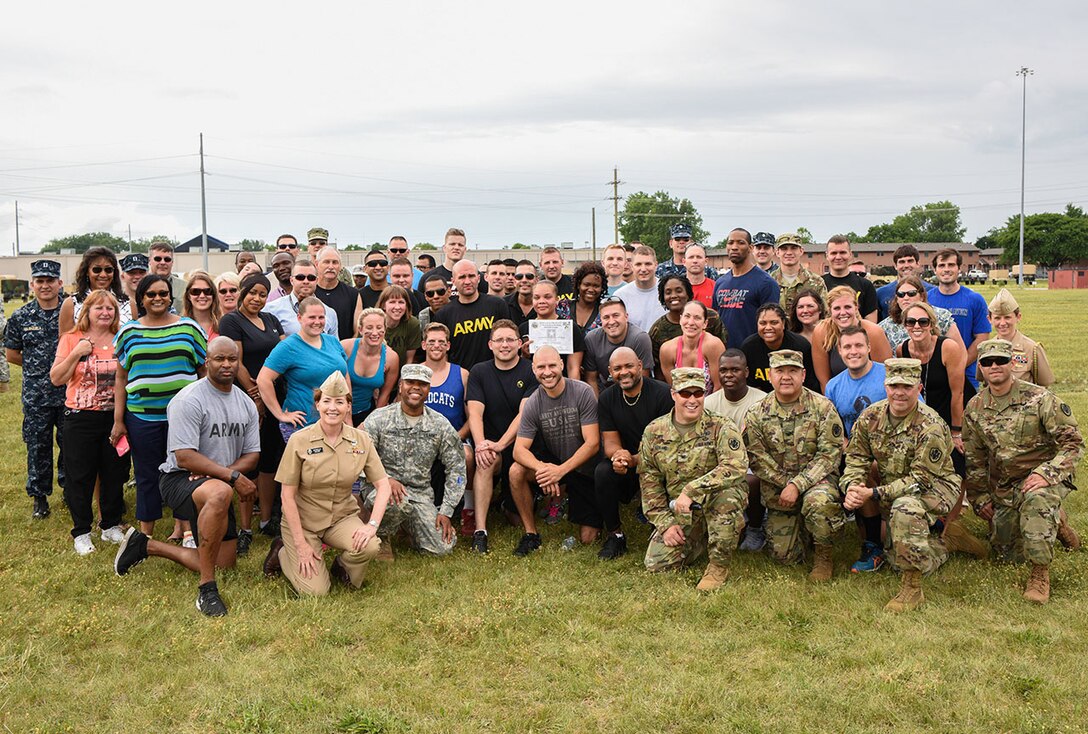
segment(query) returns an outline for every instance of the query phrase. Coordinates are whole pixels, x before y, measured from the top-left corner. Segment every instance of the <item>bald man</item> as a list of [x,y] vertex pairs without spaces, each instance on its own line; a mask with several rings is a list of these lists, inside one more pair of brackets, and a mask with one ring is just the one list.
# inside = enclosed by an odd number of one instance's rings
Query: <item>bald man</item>
[[469,370],[477,364],[490,360],[492,356],[489,346],[490,332],[496,321],[511,318],[508,304],[500,297],[479,293],[479,273],[475,264],[467,260],[459,260],[452,266],[452,279],[458,295],[456,300],[452,300],[432,316],[432,321],[446,325],[450,332],[451,348],[448,356],[451,362]]

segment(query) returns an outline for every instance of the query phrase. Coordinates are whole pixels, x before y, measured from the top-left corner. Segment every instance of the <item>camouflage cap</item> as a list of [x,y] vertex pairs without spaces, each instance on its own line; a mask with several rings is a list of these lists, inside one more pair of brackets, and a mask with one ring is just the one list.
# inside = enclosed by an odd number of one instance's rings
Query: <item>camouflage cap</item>
[[777,247],[788,246],[795,246],[804,249],[804,244],[800,236],[796,233],[792,232],[788,232],[778,236],[775,243]]
[[675,368],[671,374],[673,392],[679,392],[686,389],[697,389],[705,390],[706,386],[705,375],[702,369],[691,367]]
[[898,384],[911,386],[919,384],[921,380],[921,363],[918,359],[910,358],[893,358],[885,360],[884,364],[886,373],[884,381],[886,385]]
[[139,253],[134,253],[123,256],[119,264],[122,271],[127,273],[136,270],[142,270],[147,271],[149,268],[149,261],[146,255]]
[[329,234],[327,229],[319,227],[315,227],[308,230],[307,235],[307,240],[322,239],[328,240]]
[[989,304],[989,312],[996,316],[1002,316],[1012,314],[1019,309],[1018,303],[1011,293],[1005,288],[1001,288]]
[[400,376],[401,380],[406,380],[422,382],[430,384],[433,374],[432,370],[424,365],[420,364],[406,364],[401,369]]
[[1013,350],[1013,346],[1011,342],[1003,339],[991,339],[982,342],[978,348],[978,356],[979,360],[987,358],[996,358],[1011,362]]
[[670,227],[670,239],[686,238],[691,239],[692,237],[692,231],[690,225],[683,223],[679,223]]
[[46,259],[40,259],[31,262],[31,277],[60,278],[61,272],[61,264],[57,261]]
[[346,397],[350,395],[350,391],[346,380],[343,373],[334,370],[326,379],[319,388],[323,397]]
[[774,246],[776,240],[773,234],[766,232],[756,232],[752,239],[752,245],[755,246],[761,245]]
[[804,369],[803,355],[800,351],[784,349],[769,353],[769,366],[771,369],[789,366]]

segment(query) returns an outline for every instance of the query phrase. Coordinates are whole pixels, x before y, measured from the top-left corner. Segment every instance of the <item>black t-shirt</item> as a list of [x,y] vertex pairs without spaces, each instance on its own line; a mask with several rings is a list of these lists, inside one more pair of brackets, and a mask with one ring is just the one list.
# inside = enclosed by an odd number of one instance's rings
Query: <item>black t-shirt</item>
[[875,288],[869,280],[857,273],[850,272],[845,277],[837,277],[827,273],[822,276],[828,291],[837,286],[844,285],[851,287],[858,294],[858,301],[859,313],[863,318],[868,314],[878,310],[878,301]]
[[[429,277],[433,275],[440,275],[449,288],[453,286],[453,275],[451,270],[442,264],[431,270],[424,273],[420,280],[420,284],[426,283]],[[478,292],[486,295],[489,291],[487,282],[480,276],[478,287]]]
[[376,307],[379,299],[383,291],[371,289],[368,285],[358,289],[362,302],[363,308],[369,308]]
[[561,300],[568,300],[573,298],[573,282],[571,276],[562,273],[560,278],[556,283],[558,294],[558,298]]
[[466,305],[457,300],[452,300],[432,316],[432,321],[446,325],[450,329],[451,337],[450,362],[468,369],[481,362],[493,359],[488,343],[492,327],[497,320],[509,318],[510,313],[505,301],[498,297],[480,294],[476,300]]
[[340,282],[332,289],[327,289],[317,286],[315,290],[315,296],[336,313],[338,321],[338,335],[341,340],[353,337],[355,332],[354,320],[356,303],[359,298],[359,292],[355,287]]
[[277,317],[261,311],[258,315],[264,326],[264,330],[260,329],[241,313],[235,311],[224,316],[219,325],[219,334],[242,343],[242,362],[251,377],[255,380],[269,353],[280,341],[284,334],[281,323]]
[[524,323],[535,316],[535,312],[531,305],[528,314],[523,313],[522,308],[517,299],[517,292],[504,297],[510,311],[510,319],[520,327]]
[[[769,357],[770,351],[758,334],[754,334],[746,339],[740,347],[746,356],[749,373],[747,384],[769,393],[774,391],[769,379]],[[785,331],[781,345],[778,349],[796,350],[802,353],[806,372],[804,386],[817,393],[822,394],[812,361],[811,346],[807,339],[793,332]]]
[[408,290],[410,301],[410,305],[413,316],[418,316],[420,312],[428,305],[422,293],[414,289]]
[[628,405],[619,384],[613,384],[603,390],[600,395],[598,409],[599,426],[601,431],[619,431],[622,447],[633,454],[638,453],[641,439],[644,431],[651,421],[670,412],[674,404],[671,395],[671,389],[666,384],[650,378],[643,378],[641,394],[634,406]]
[[485,407],[483,419],[485,439],[493,441],[498,440],[509,428],[518,414],[521,401],[533,392],[538,384],[529,361],[521,358],[510,370],[500,370],[492,359],[473,366],[470,372],[465,400],[483,403]]

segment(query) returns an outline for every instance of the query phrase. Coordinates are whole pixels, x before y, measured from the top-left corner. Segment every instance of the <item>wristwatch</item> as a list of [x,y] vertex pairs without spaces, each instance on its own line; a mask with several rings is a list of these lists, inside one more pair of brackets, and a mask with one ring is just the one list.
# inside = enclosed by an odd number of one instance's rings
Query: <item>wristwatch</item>
[[234,487],[236,482],[241,475],[238,470],[232,470],[230,475],[229,482],[229,486]]
[[367,524],[375,528],[379,528],[379,523],[372,519],[370,520],[369,520]]

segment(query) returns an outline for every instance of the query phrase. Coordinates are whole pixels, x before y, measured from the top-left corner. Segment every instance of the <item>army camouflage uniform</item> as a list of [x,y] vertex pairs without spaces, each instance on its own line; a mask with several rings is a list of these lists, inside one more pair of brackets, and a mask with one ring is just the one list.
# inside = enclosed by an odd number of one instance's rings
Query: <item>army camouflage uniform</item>
[[[771,393],[747,412],[744,436],[751,470],[760,478],[761,495],[767,511],[765,526],[768,552],[781,563],[802,562],[809,534],[817,545],[830,545],[834,534],[842,529],[845,523],[837,477],[842,451],[843,427],[834,405],[826,398],[803,387],[797,402],[784,405]],[[778,506],[780,493],[792,481],[800,495],[791,510]]]
[[[1025,561],[1047,567],[1052,560],[1062,500],[1075,488],[1073,481],[1076,465],[1084,453],[1085,445],[1069,406],[1048,390],[1021,380],[1014,380],[1010,393],[1000,397],[992,395],[989,388],[982,388],[965,409],[963,435],[967,472],[964,483],[968,500],[976,510],[991,501],[994,509],[991,543],[996,555],[1003,560]],[[1050,485],[1030,493],[1023,492],[1020,485],[1032,473],[1042,476]]]
[[27,473],[26,492],[31,497],[51,496],[53,487],[52,446],[54,430],[59,451],[57,475],[59,486],[64,486],[62,431],[65,395],[65,386],[53,386],[48,375],[55,359],[59,339],[58,328],[60,305],[50,310],[42,310],[37,300],[33,299],[13,313],[7,325],[4,341],[5,348],[22,352],[22,393],[23,413],[22,436],[27,448]]
[[[10,369],[6,359],[0,359],[0,383],[10,383]],[[7,320],[4,309],[4,302],[2,294],[0,294],[0,338],[3,338],[7,325]]]
[[959,498],[960,480],[951,463],[952,442],[949,427],[934,410],[921,403],[903,419],[895,419],[889,412],[887,399],[867,407],[857,419],[846,454],[846,468],[839,484],[843,492],[853,485],[866,485],[871,465],[875,461],[880,484],[875,489],[882,514],[888,522],[892,564],[900,570],[929,573],[939,568],[947,558],[948,552],[939,530],[935,526],[938,519],[949,513]]
[[[397,402],[375,411],[364,421],[363,427],[371,437],[387,473],[405,486],[408,495],[400,504],[390,502],[377,534],[384,544],[405,522],[416,549],[435,555],[449,554],[456,543],[455,537],[447,544],[436,524],[438,511],[451,518],[464,492],[466,481],[465,453],[461,439],[445,417],[427,406],[418,422],[410,422]],[[435,507],[434,491],[431,485],[431,468],[437,459],[445,466],[446,480],[441,510]],[[362,487],[368,507],[373,507],[377,490],[371,485],[363,483]]]
[[797,293],[801,290],[806,288],[816,291],[826,303],[827,289],[823,279],[806,268],[801,266],[796,279],[792,285],[787,285],[781,267],[768,274],[780,285],[780,305],[788,316],[790,312]]
[[[655,529],[648,546],[644,562],[649,571],[665,571],[689,564],[708,552],[711,562],[728,565],[743,522],[742,514],[747,502],[747,460],[739,431],[730,419],[704,412],[691,429],[682,434],[673,423],[672,412],[651,422],[643,434],[639,450],[640,457],[639,476],[644,514]],[[688,515],[675,514],[668,504],[682,493],[703,506]],[[684,546],[670,547],[664,544],[663,535],[672,525],[680,525],[686,539]]]

